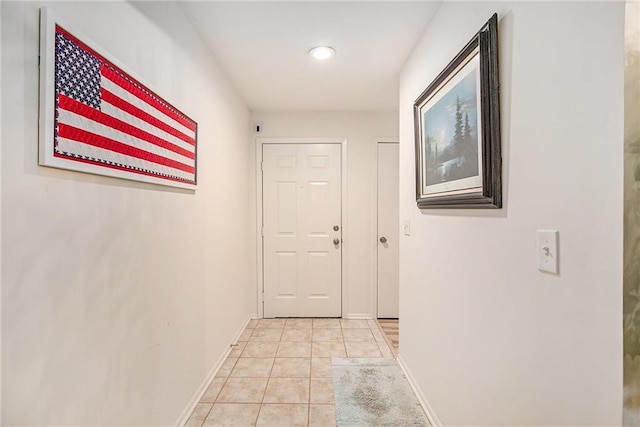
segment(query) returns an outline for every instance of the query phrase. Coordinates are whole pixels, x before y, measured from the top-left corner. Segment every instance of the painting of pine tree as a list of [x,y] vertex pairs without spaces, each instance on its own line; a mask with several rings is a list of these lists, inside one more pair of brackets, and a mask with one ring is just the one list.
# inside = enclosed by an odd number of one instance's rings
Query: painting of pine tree
[[414,122],[416,153],[416,202],[419,209],[463,208],[502,208],[502,163],[500,129],[500,105],[498,55],[498,15],[494,14],[467,44],[424,90],[414,103]]
[[471,177],[479,175],[478,131],[477,80],[476,70],[472,69],[470,73],[462,79],[426,111],[423,117],[425,141],[425,177],[427,186]]

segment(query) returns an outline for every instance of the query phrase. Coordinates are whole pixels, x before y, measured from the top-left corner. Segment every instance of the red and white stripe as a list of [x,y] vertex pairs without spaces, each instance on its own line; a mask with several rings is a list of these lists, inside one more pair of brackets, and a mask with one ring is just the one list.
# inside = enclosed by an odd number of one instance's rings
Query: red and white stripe
[[101,100],[100,111],[64,95],[58,95],[58,131],[57,150],[74,155],[98,159],[103,162],[110,162],[121,167],[140,169],[139,173],[163,176],[180,181],[195,183],[196,163],[196,124],[179,113],[150,93],[143,90],[104,65],[101,65]]

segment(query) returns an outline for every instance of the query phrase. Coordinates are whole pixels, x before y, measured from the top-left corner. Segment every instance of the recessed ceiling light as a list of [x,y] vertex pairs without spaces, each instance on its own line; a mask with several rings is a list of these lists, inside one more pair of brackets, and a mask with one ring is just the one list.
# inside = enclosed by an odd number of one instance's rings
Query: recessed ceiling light
[[336,52],[335,51],[332,47],[326,46],[319,46],[312,48],[309,52],[309,53],[314,59],[321,60],[325,60],[330,58],[334,56]]

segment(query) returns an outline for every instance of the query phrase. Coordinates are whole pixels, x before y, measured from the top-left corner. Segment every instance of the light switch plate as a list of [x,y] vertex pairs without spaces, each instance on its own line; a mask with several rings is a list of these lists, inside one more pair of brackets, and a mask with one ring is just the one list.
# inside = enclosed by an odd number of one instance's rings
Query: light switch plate
[[403,221],[403,234],[406,236],[410,236],[410,218],[405,218]]
[[551,273],[557,274],[559,266],[558,261],[558,238],[559,232],[556,230],[537,230],[537,266],[539,270]]

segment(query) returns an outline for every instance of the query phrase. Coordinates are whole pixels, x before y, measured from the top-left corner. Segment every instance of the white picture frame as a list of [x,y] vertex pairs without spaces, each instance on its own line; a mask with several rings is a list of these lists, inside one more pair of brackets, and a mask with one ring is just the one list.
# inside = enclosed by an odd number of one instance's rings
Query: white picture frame
[[[161,97],[123,64],[48,8],[40,8],[40,50],[39,164],[43,166],[112,177],[192,190],[197,189],[197,123]],[[135,135],[144,135],[139,138],[118,130],[112,131],[123,137],[117,141],[107,138],[103,139],[126,149],[125,153],[115,153],[108,149],[80,141],[71,142],[61,136],[61,125],[58,121],[63,113],[67,118],[74,113],[61,112],[57,103],[60,95],[56,85],[56,32],[61,36],[61,30],[80,46],[100,61],[101,66],[107,66],[126,82],[131,84],[141,93],[167,110],[165,115],[151,111],[145,116],[162,123],[163,118],[175,126],[165,123],[160,124],[183,138],[183,133],[188,133],[184,141],[170,134],[164,139],[174,138],[177,143],[166,143],[162,137],[162,129],[155,135],[156,130],[139,118],[140,124],[148,126]],[[85,121],[89,135],[96,128],[109,130],[109,126],[98,125]],[[77,149],[77,151],[65,151],[61,149],[61,141]],[[111,122],[123,123],[124,117],[114,117]],[[142,102],[140,111],[147,107]],[[186,125],[180,129],[181,122]],[[167,113],[172,115],[166,119]]]

